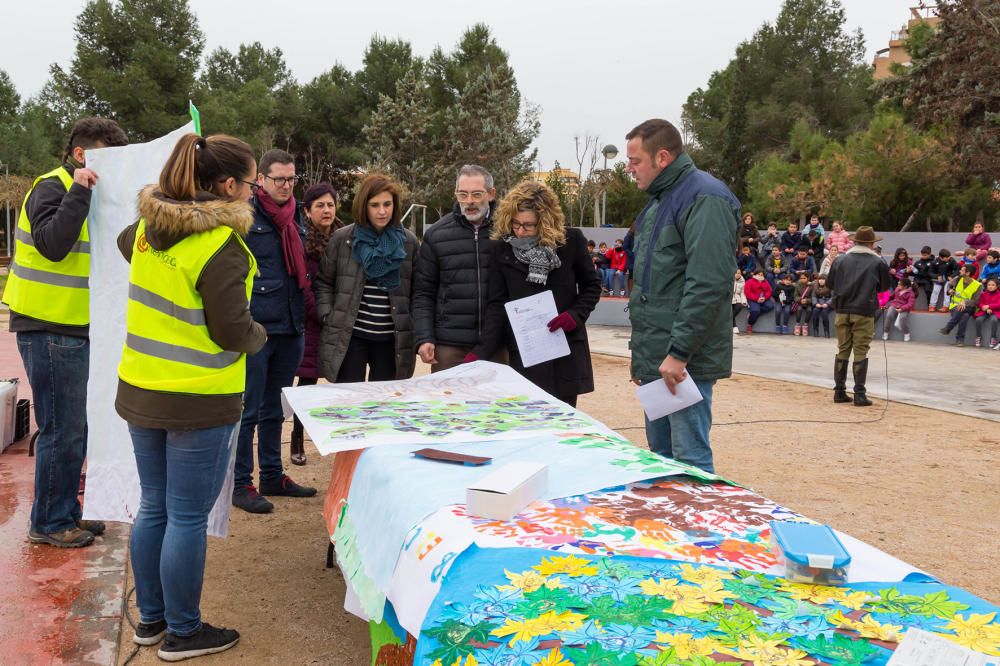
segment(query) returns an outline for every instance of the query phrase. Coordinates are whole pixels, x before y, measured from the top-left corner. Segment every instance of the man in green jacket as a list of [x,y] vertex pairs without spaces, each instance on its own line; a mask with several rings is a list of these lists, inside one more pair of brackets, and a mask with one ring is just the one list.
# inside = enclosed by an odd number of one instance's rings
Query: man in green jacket
[[628,308],[632,325],[632,380],[639,385],[663,379],[671,392],[690,373],[704,399],[699,403],[654,421],[646,420],[647,440],[652,451],[714,473],[710,440],[712,391],[716,380],[731,376],[733,350],[731,304],[741,204],[722,182],[696,167],[685,151],[679,131],[667,120],[651,119],[637,126],[627,136],[627,170],[651,199],[636,221],[634,285]]

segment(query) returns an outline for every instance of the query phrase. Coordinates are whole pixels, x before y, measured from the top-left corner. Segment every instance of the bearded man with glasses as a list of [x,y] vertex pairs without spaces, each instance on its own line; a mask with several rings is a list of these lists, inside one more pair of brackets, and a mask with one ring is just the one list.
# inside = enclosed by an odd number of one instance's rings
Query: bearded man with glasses
[[[426,229],[416,262],[412,308],[417,352],[423,362],[431,364],[433,372],[448,369],[460,364],[471,349],[480,343],[489,281],[489,263],[494,241],[490,239],[496,195],[493,176],[480,165],[465,165],[459,170],[455,190],[456,202],[452,211]],[[506,363],[506,352],[502,350],[490,360]]]
[[[305,313],[304,291],[311,288],[305,262],[305,227],[293,193],[297,179],[293,156],[282,150],[274,149],[266,152],[260,159],[258,176],[253,198],[254,220],[245,241],[258,263],[258,273],[254,280],[250,308],[253,319],[263,325],[267,333],[267,342],[258,353],[248,356],[244,408],[238,438],[233,504],[250,513],[268,513],[274,505],[263,496],[312,497],[317,489],[301,486],[284,474],[281,459],[281,436],[284,417],[281,402],[281,389],[292,385],[303,354]],[[253,440],[256,429],[260,488],[253,484],[254,461]]]

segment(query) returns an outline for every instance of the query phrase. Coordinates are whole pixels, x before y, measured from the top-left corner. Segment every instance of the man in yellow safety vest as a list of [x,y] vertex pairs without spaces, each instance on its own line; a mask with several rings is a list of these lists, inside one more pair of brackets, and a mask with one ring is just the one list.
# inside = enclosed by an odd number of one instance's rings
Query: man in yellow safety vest
[[112,120],[92,117],[79,120],[71,129],[63,165],[37,178],[25,198],[15,232],[15,254],[2,300],[10,307],[10,330],[15,333],[31,390],[39,433],[36,445],[34,500],[30,518],[29,541],[61,547],[88,546],[105,528],[100,521],[83,521],[78,492],[81,470],[86,454],[87,434],[86,401],[89,366],[89,284],[90,252],[87,222],[92,190],[99,176],[86,167],[86,150],[129,143],[125,132]]
[[952,329],[957,328],[955,346],[964,347],[964,343],[968,321],[975,311],[981,294],[981,283],[973,278],[971,267],[961,264],[959,275],[949,283],[950,300],[948,308],[950,315],[948,323],[939,331],[943,335],[950,335]]

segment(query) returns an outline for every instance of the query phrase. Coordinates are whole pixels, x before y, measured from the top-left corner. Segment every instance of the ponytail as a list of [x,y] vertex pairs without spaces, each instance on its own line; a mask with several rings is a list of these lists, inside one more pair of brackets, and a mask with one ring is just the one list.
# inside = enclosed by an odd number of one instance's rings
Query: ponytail
[[195,200],[198,191],[215,192],[221,182],[230,177],[241,179],[253,169],[254,155],[249,145],[234,137],[226,135],[215,135],[204,138],[192,133],[185,135],[179,140],[160,174],[159,189],[167,197],[181,201]]

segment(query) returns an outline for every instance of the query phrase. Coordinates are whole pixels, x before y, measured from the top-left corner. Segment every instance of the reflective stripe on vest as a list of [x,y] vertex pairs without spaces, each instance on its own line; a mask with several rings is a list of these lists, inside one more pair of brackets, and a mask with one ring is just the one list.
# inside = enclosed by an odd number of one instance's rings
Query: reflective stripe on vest
[[178,319],[183,322],[197,326],[206,324],[204,311],[200,309],[188,308],[178,305],[159,295],[130,282],[129,289],[129,298],[167,315]]
[[[30,233],[17,226],[15,230],[15,240],[27,245],[34,247],[34,241]],[[70,252],[90,254],[90,245],[89,241],[77,240],[75,244],[71,247]]]
[[243,392],[245,385],[245,353],[224,350],[211,339],[207,327],[203,301],[196,287],[205,266],[234,235],[247,253],[246,298],[249,303],[256,263],[247,247],[231,228],[221,227],[189,236],[166,250],[153,249],[146,240],[146,222],[139,220],[131,259],[126,341],[119,369],[119,377],[128,384],[153,391],[202,395],[234,394]]
[[27,211],[27,201],[35,187],[42,181],[53,177],[58,178],[68,192],[74,180],[63,166],[36,178],[24,200],[14,235],[15,252],[10,275],[3,297],[13,312],[39,320],[61,325],[82,326],[89,324],[89,299],[90,247],[87,220],[83,223],[78,239],[63,260],[54,262],[44,257],[35,246]]
[[241,353],[222,351],[215,353],[204,352],[147,338],[141,337],[132,333],[127,333],[126,344],[129,348],[147,355],[162,359],[210,369],[220,369],[225,368],[239,360]]

